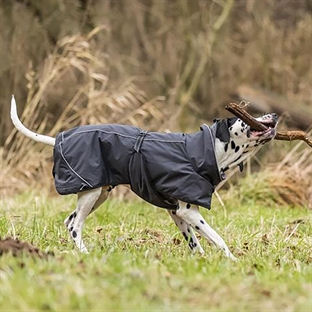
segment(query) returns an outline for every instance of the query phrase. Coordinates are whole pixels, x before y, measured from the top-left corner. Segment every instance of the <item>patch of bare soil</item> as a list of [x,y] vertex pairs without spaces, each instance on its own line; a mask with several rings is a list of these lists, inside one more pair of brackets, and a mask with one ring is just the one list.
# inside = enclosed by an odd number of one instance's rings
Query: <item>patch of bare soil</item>
[[27,242],[23,242],[17,239],[14,239],[10,237],[3,239],[0,238],[0,256],[1,256],[6,253],[10,253],[12,256],[16,257],[24,255],[26,255],[37,258],[46,258],[50,255],[53,255],[53,253],[47,253]]

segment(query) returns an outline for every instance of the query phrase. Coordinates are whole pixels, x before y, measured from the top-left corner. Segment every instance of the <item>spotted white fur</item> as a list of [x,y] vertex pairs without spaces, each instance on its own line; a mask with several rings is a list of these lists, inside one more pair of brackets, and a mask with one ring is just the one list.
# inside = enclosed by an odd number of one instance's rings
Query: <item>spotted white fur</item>
[[229,127],[230,137],[229,142],[223,142],[216,138],[215,150],[218,167],[221,172],[225,171],[240,164],[248,158],[255,154],[260,147],[275,136],[275,128],[277,121],[277,114],[268,114],[261,117],[257,118],[258,121],[267,121],[272,122],[275,126],[263,132],[251,131],[249,126],[244,122],[240,119],[236,119],[234,123]]

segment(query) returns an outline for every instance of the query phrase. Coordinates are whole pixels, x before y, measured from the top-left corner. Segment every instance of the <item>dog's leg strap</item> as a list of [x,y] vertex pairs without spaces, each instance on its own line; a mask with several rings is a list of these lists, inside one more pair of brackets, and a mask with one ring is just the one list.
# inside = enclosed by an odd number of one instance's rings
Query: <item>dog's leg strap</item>
[[204,255],[204,251],[201,246],[198,240],[191,227],[191,226],[182,219],[178,217],[175,210],[168,210],[168,212],[183,235],[183,236],[188,243],[189,246],[193,253],[194,252],[199,252]]
[[227,257],[231,258],[233,260],[237,260],[234,256],[230,251],[228,247],[224,241],[216,231],[209,226],[209,225],[201,215],[197,206],[192,205],[179,201],[179,207],[180,207],[177,211],[177,216],[184,220],[187,224],[191,225],[193,229],[194,229],[203,237],[208,240],[208,241],[222,250],[223,250]]

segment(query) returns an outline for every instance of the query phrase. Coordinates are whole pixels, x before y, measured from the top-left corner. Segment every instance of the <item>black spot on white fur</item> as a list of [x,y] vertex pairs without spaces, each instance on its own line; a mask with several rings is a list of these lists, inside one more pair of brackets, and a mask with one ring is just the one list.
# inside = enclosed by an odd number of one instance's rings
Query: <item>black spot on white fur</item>
[[77,213],[76,212],[76,211],[72,213],[69,217],[69,221],[70,221],[74,218],[76,218]]
[[228,170],[229,168],[229,166],[224,167],[226,168],[221,168],[221,172],[224,172]]
[[195,243],[190,243],[189,245],[191,249],[193,249],[198,245]]
[[241,158],[241,154],[240,156],[236,158],[233,162],[234,163],[235,163]]
[[234,141],[231,141],[231,148],[234,149],[236,148],[236,145]]
[[192,238],[191,241],[189,242],[189,246],[192,250],[198,245],[194,242],[193,242]]

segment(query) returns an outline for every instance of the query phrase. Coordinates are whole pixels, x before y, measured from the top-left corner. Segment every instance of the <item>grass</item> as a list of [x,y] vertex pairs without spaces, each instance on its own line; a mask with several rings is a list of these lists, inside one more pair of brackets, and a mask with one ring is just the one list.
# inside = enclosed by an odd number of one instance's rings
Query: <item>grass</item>
[[67,310],[100,311],[191,311],[311,311],[312,303],[312,242],[311,211],[301,207],[294,208],[274,205],[263,207],[255,203],[241,204],[237,199],[225,201],[226,211],[214,199],[214,208],[210,211],[202,208],[202,213],[210,224],[226,241],[240,261],[235,263],[225,258],[221,253],[200,240],[206,252],[205,256],[191,254],[177,229],[165,211],[140,202],[121,202],[113,198],[87,219],[84,233],[85,241],[91,252],[88,256],[81,254],[73,247],[62,221],[74,209],[75,196],[49,198],[43,194],[25,193],[15,197],[2,199],[0,209],[0,237],[16,236],[46,251],[53,251],[55,255],[46,260],[26,257],[13,257],[7,254],[0,256],[0,311],[36,311],[40,310],[63,311]]

